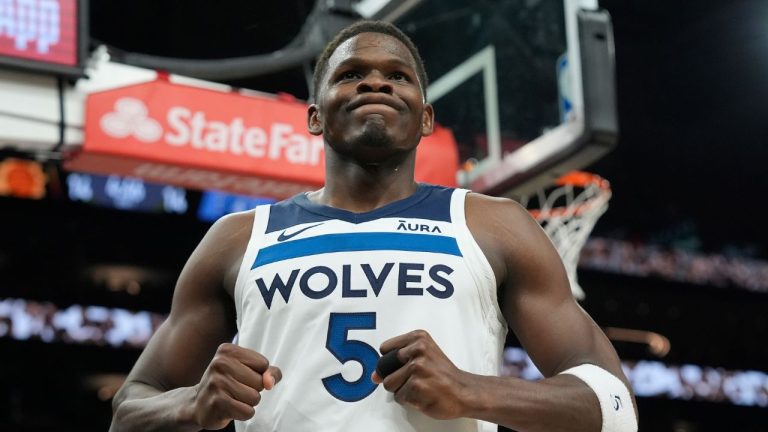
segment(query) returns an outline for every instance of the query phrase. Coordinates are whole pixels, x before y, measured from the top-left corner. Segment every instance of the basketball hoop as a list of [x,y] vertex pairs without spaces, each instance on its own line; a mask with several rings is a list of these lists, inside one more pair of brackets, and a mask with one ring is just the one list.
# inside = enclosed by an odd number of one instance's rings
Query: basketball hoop
[[538,190],[535,194],[521,198],[520,202],[541,225],[556,247],[562,258],[574,296],[580,300],[584,299],[585,295],[577,280],[577,268],[580,252],[597,221],[607,209],[611,193],[610,185],[608,181],[594,174],[578,171],[574,171],[557,179],[554,186]]

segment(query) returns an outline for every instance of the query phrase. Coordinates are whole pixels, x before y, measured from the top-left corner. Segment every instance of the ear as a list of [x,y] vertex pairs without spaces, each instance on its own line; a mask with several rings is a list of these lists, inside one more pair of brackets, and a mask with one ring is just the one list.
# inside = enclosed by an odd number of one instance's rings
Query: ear
[[421,132],[422,136],[428,136],[432,134],[434,127],[434,110],[431,104],[426,103],[423,110]]
[[308,108],[308,130],[310,134],[318,136],[322,134],[323,130],[319,110],[316,104],[311,104]]

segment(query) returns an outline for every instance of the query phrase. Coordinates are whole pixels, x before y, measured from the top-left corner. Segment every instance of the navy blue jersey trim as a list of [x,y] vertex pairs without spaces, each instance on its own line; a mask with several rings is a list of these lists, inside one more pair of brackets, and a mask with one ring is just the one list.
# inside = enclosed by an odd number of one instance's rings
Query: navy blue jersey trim
[[272,205],[267,226],[265,233],[270,233],[298,225],[335,219],[357,224],[366,222],[385,217],[416,218],[437,221],[451,222],[450,208],[451,198],[454,189],[435,185],[419,184],[415,193],[408,197],[391,203],[369,212],[357,213],[311,202],[303,192],[287,200]]
[[290,199],[274,204],[270,207],[269,219],[265,233],[269,233],[286,229],[298,225],[316,222],[321,222],[333,219],[332,217],[305,211],[302,207],[296,205],[295,201],[298,196],[305,196],[301,194]]
[[437,221],[451,222],[451,199],[454,189],[440,186],[422,184],[421,187],[429,190],[429,195],[417,205],[412,205],[408,207],[400,209],[393,217],[404,218],[414,218]]
[[410,196],[368,212],[357,213],[311,202],[304,194],[294,197],[293,201],[306,210],[313,213],[357,224],[385,217],[416,217],[430,220],[450,222],[450,197],[453,189],[425,184],[419,184],[416,191]]
[[455,238],[444,236],[420,234],[370,232],[372,233],[357,233],[329,234],[279,243],[260,249],[251,269],[276,262],[296,258],[327,253],[389,250],[400,251],[436,253],[458,256],[462,256]]

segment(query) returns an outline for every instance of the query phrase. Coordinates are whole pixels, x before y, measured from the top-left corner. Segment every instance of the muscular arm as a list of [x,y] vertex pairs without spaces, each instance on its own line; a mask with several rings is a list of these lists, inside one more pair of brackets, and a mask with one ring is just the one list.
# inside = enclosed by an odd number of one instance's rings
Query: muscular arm
[[521,431],[600,431],[602,418],[597,397],[589,387],[574,376],[557,374],[571,367],[586,363],[594,364],[610,372],[627,384],[615,351],[601,330],[572,297],[568,280],[559,255],[544,232],[522,207],[511,201],[470,194],[467,201],[467,218],[470,229],[488,258],[502,287],[504,303],[502,310],[509,324],[536,365],[546,378],[538,382],[529,382],[509,377],[474,377],[475,382],[469,388],[470,395],[467,416],[483,419]]
[[[197,386],[203,376],[221,344],[231,340],[236,331],[234,304],[231,295],[238,268],[250,234],[253,218],[252,212],[224,217],[211,228],[189,259],[181,273],[175,289],[170,315],[152,338],[113,401],[114,414],[111,431],[198,430],[202,429],[196,409],[199,390]],[[252,416],[252,406],[240,407],[246,417]]]

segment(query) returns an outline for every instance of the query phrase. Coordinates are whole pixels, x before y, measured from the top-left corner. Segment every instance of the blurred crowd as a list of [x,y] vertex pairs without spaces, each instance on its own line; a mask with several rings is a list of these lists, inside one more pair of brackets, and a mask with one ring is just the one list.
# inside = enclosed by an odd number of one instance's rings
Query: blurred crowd
[[735,287],[760,292],[768,292],[768,262],[755,259],[728,256],[717,254],[700,254],[678,249],[666,249],[662,247],[606,238],[593,237],[588,240],[581,252],[579,268],[644,277],[657,277],[681,282],[718,287]]
[[[166,316],[145,311],[131,312],[124,309],[74,305],[61,309],[50,303],[29,301],[22,299],[0,299],[0,338],[9,338],[21,341],[34,340],[50,343],[69,343],[107,346],[117,348],[143,348],[163,321]],[[693,365],[675,366],[653,361],[625,362],[623,366],[638,396],[647,396],[727,402],[740,405],[768,407],[768,374],[757,371],[730,371]],[[505,350],[502,371],[503,376],[513,376],[529,380],[536,380],[543,377],[523,349],[510,347]]]
[[122,309],[97,306],[88,306],[72,305],[64,309],[59,309],[51,303],[29,301],[21,299],[2,299],[0,303],[0,337],[9,337],[16,340],[37,340],[50,343],[57,342],[96,345],[108,345],[116,348],[129,347],[140,348],[144,347],[153,333],[166,318],[162,315],[143,311],[133,312]]
[[[760,371],[734,371],[688,364],[680,366],[670,365],[656,361],[641,361],[635,362],[623,361],[622,366],[637,396],[644,397],[664,397],[672,399],[695,400],[714,402],[726,402],[738,405],[768,407],[768,374]],[[524,350],[514,347],[510,347],[505,350],[502,374],[530,380],[542,379],[542,376]]]

